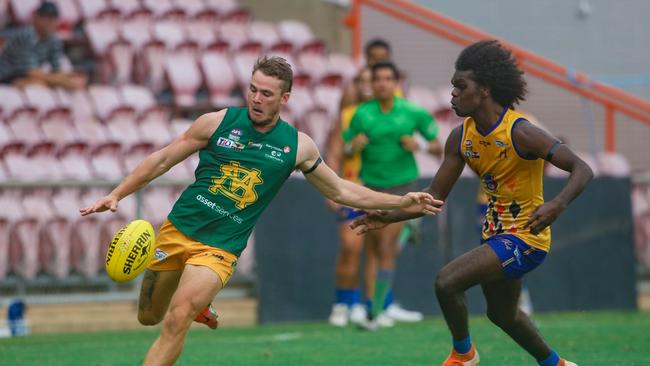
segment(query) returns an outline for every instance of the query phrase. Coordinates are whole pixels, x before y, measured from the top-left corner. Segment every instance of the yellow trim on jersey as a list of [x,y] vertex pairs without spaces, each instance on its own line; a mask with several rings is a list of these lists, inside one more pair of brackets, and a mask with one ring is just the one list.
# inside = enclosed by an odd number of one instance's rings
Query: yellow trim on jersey
[[537,235],[531,234],[529,230],[522,228],[534,210],[543,203],[543,174],[544,160],[521,157],[511,135],[512,128],[521,121],[526,120],[525,116],[511,109],[507,109],[490,131],[479,131],[474,120],[470,117],[464,120],[460,148],[460,152],[467,164],[481,179],[481,187],[487,198],[488,209],[484,221],[482,235],[484,239],[501,233],[515,235],[532,247],[546,251],[550,250],[550,228],[545,229]]
[[[343,160],[341,171],[342,178],[355,182],[359,182],[359,174],[361,167],[361,157],[359,151],[351,156],[345,156]],[[341,113],[341,131],[347,130],[351,122],[352,118],[356,112],[358,106],[354,105],[353,106],[349,106],[343,109]]]

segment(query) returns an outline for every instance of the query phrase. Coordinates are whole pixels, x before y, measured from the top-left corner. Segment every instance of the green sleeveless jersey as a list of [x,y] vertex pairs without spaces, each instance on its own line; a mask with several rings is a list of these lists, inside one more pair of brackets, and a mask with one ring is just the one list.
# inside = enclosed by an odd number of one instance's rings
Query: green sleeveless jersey
[[199,163],[195,172],[196,181],[185,189],[167,217],[176,226],[179,231],[196,241],[225,250],[239,256],[247,244],[248,239],[257,220],[295,168],[299,132],[285,121],[279,120],[272,130],[266,133],[259,132],[254,129],[246,108],[228,108],[225,117],[205,148],[199,151]]

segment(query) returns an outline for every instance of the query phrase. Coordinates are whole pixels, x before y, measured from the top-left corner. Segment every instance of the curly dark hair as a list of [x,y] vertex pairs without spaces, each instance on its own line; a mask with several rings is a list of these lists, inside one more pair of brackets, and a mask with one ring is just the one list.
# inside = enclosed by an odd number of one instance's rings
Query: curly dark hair
[[523,77],[523,72],[518,66],[514,57],[510,51],[506,49],[496,40],[487,40],[474,43],[463,50],[458,57],[455,63],[455,67],[457,71],[472,71],[472,79],[479,84],[488,88],[494,100],[501,105],[508,107],[512,107],[524,100],[527,92],[527,84]]

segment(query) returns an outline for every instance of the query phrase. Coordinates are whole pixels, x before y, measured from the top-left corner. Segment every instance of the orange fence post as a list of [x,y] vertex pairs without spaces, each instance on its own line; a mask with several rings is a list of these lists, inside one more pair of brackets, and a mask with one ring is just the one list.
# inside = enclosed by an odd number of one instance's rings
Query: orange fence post
[[351,29],[351,45],[352,55],[356,62],[358,61],[361,55],[361,4],[362,0],[353,0],[351,6],[350,11],[344,20],[344,24]]
[[605,150],[610,153],[615,152],[616,148],[615,144],[616,136],[615,111],[615,109],[609,104],[605,106]]

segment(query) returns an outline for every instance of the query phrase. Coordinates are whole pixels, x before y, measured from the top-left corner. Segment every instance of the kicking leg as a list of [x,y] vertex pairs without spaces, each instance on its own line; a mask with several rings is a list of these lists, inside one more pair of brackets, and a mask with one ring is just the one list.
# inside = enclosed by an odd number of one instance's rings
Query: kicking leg
[[141,287],[138,310],[138,319],[141,324],[146,325],[154,325],[159,323],[163,318],[166,312],[173,294],[177,287],[181,274],[181,270],[161,271],[153,271],[146,268]]
[[157,366],[172,365],[180,355],[186,334],[193,320],[201,310],[205,308],[206,304],[210,303],[223,286],[219,275],[211,269],[204,266],[186,265],[182,275],[177,289],[173,296],[167,313],[164,319],[160,335],[150,348],[143,363],[144,366]]

